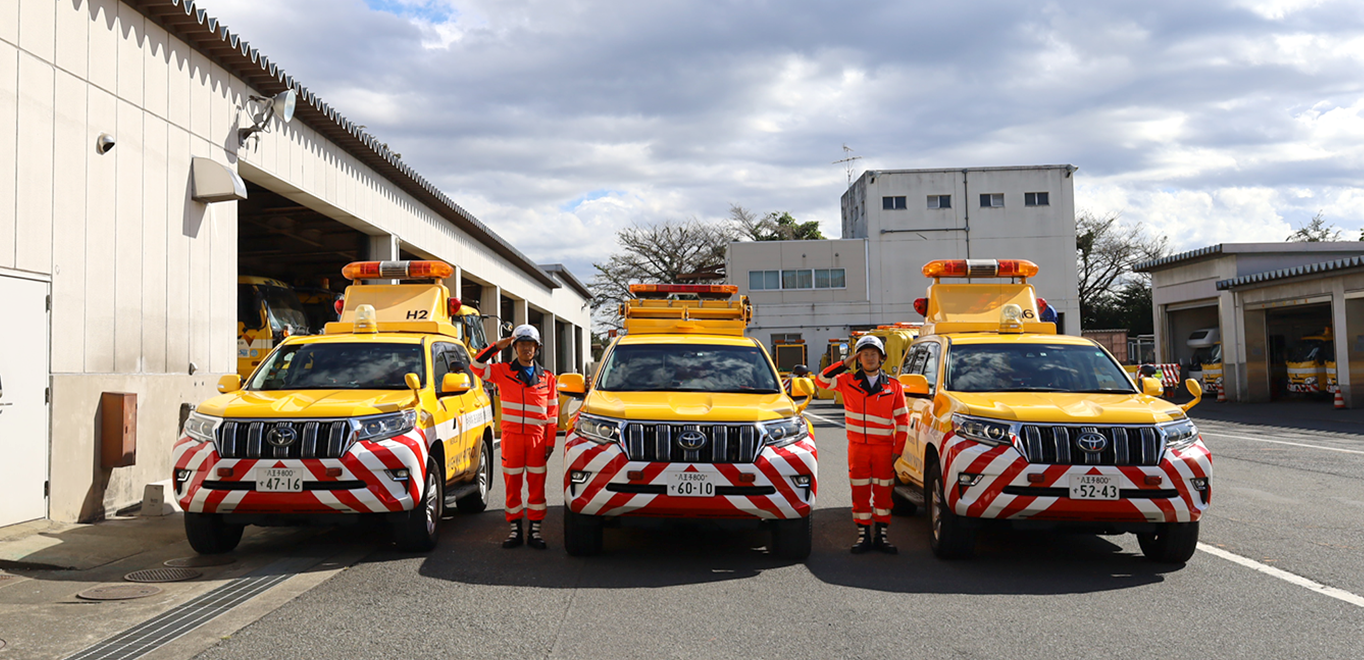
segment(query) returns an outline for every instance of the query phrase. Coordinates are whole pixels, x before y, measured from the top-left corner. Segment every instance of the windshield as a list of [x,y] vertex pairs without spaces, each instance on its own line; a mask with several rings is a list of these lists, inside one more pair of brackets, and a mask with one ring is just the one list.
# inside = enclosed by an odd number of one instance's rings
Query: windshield
[[1304,340],[1294,346],[1289,350],[1286,358],[1288,362],[1309,362],[1320,361],[1325,353],[1325,342],[1320,340]]
[[256,289],[267,308],[272,327],[281,329],[287,326],[291,328],[294,334],[308,334],[308,321],[297,295],[291,290],[273,286],[257,286]]
[[945,388],[952,391],[971,392],[1030,391],[1135,393],[1132,383],[1121,367],[1097,346],[1030,344],[965,344],[951,347],[948,360]]
[[425,382],[425,369],[422,346],[418,344],[374,343],[325,343],[321,344],[288,344],[273,352],[256,372],[248,388],[252,390],[295,390],[316,389],[339,390],[374,389],[407,389],[405,374],[414,372]]
[[755,346],[732,346],[692,344],[618,345],[601,369],[597,388],[608,391],[673,391],[775,393],[781,391],[776,374],[766,356]]

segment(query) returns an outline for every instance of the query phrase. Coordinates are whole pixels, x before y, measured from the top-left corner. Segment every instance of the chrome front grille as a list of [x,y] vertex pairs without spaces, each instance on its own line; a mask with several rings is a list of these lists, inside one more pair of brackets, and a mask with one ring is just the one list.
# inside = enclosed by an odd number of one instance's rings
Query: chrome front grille
[[[1160,431],[1154,426],[1124,427],[1023,425],[1019,437],[1020,449],[1030,463],[1074,465],[1127,465],[1152,466],[1159,465],[1164,446]],[[1079,438],[1087,434],[1101,434],[1107,442],[1101,452],[1086,451],[1080,447]]]
[[[752,463],[761,451],[761,445],[755,424],[676,424],[631,422],[626,425],[623,437],[627,456],[631,461],[713,463]],[[692,446],[698,432],[703,439],[697,448],[690,448],[685,441],[692,440]]]
[[[352,429],[348,420],[262,420],[238,421],[226,420],[218,427],[216,444],[221,458],[242,459],[275,458],[340,458],[349,447]],[[269,441],[272,435],[292,436],[293,440],[287,444],[277,445]]]

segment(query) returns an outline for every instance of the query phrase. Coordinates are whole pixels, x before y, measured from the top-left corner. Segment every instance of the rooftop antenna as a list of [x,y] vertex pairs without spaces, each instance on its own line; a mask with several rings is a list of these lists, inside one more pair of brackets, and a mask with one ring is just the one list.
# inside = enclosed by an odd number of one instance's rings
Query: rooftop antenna
[[851,187],[853,179],[854,166],[852,162],[863,158],[860,156],[851,156],[854,150],[844,143],[842,147],[845,157],[839,160],[834,161],[833,164],[845,164],[848,186]]

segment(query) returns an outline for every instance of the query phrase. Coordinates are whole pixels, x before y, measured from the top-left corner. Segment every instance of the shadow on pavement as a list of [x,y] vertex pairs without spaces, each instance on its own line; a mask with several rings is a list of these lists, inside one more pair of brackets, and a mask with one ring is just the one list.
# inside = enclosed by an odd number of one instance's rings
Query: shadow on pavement
[[1258,426],[1339,433],[1364,436],[1364,408],[1335,410],[1331,400],[1301,400],[1277,401],[1266,404],[1211,403],[1206,396],[1204,402],[1189,411],[1190,416],[1196,420],[1211,420]]
[[[1149,562],[1101,536],[1045,533],[981,533],[976,558],[952,563],[936,559],[929,550],[927,524],[922,516],[894,519],[890,538],[900,549],[900,555],[851,555],[848,551],[855,533],[849,508],[818,509],[814,519],[814,549],[804,565],[816,579],[831,584],[885,592],[937,594],[1080,594],[1130,588],[1163,581],[1163,575],[1180,567]],[[581,558],[567,556],[562,545],[562,507],[552,507],[546,520],[544,534],[550,549],[541,552],[525,547],[507,550],[499,546],[507,531],[502,516],[492,511],[476,516],[455,516],[446,520],[439,547],[424,558],[419,573],[425,577],[467,584],[600,589],[649,588],[740,580],[801,563],[777,558],[767,553],[768,533],[723,531],[703,526],[680,525],[662,529],[607,529],[603,555]],[[382,548],[365,559],[365,563],[384,562],[411,556]]]

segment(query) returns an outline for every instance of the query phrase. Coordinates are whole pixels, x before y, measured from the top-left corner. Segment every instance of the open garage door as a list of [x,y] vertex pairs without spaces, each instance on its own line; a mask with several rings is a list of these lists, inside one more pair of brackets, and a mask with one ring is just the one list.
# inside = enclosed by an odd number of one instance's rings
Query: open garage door
[[1268,365],[1272,398],[1293,397],[1305,397],[1329,400],[1336,385],[1334,336],[1330,303],[1318,303],[1266,309],[1266,336]]

